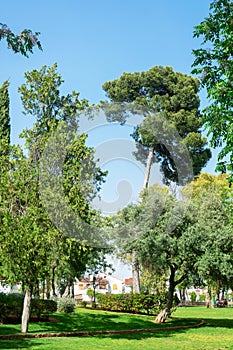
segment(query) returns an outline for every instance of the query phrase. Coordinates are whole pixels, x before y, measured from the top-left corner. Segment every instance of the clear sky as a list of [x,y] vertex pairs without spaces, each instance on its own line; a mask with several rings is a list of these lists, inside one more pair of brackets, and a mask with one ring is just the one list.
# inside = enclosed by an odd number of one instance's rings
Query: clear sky
[[[0,83],[8,79],[10,83],[11,113],[12,123],[12,143],[19,143],[18,134],[26,127],[30,127],[32,123],[32,118],[21,114],[22,108],[17,88],[24,82],[24,72],[34,69],[39,69],[45,64],[50,67],[54,62],[58,62],[58,71],[65,81],[62,88],[62,93],[68,93],[74,90],[79,91],[81,98],[86,98],[92,103],[96,103],[106,98],[101,86],[104,82],[117,78],[124,72],[132,72],[146,70],[156,65],[171,66],[176,70],[190,75],[193,58],[191,50],[199,47],[200,41],[193,38],[193,28],[208,15],[209,11],[210,0],[140,0],[85,0],[50,1],[12,0],[1,2],[1,22],[6,24],[16,33],[25,28],[40,32],[40,39],[44,51],[34,50],[34,54],[27,58],[14,54],[6,48],[6,44],[2,42],[0,46],[1,67],[0,72]],[[122,127],[109,130],[107,126],[97,134],[104,137],[98,141],[98,145],[104,142],[106,135],[112,139],[126,138]],[[136,194],[142,185],[143,172],[139,168],[139,175],[135,174],[136,184]],[[115,180],[112,172],[113,178],[106,183],[106,202]],[[213,172],[216,161],[214,157],[209,163],[206,171]],[[204,90],[200,94],[203,107],[206,103]],[[121,170],[121,180],[127,179],[127,169],[123,175]],[[123,170],[123,164],[118,163],[117,168]],[[115,177],[120,173],[115,170]],[[118,157],[113,154],[113,160]]]

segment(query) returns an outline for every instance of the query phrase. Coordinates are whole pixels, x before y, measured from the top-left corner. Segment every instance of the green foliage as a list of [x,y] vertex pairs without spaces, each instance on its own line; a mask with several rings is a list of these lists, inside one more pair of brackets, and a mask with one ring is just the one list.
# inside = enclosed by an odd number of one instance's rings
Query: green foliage
[[[172,132],[168,133],[168,126],[173,126],[183,140],[180,145],[184,145],[188,148],[193,164],[193,169],[194,175],[197,175],[209,159],[211,155],[210,150],[206,148],[206,139],[201,136],[202,118],[200,114],[199,107],[200,102],[198,95],[199,81],[190,76],[175,71],[170,67],[155,66],[147,71],[139,73],[123,73],[120,78],[103,84],[103,88],[112,102],[120,103],[121,109],[125,109],[123,103],[130,103],[135,105],[135,109],[134,114],[139,108],[139,114],[143,114],[145,117],[141,124],[137,127],[133,135],[137,145],[138,151],[135,155],[138,160],[145,162],[145,156],[148,152],[148,149],[153,148],[154,161],[159,162],[163,173],[165,182],[168,180],[178,182],[178,172],[177,165],[174,161],[174,156],[166,147],[167,144],[172,143]],[[127,113],[121,114],[118,110],[114,110],[114,106],[109,109],[104,105],[108,121],[119,121],[122,123],[126,122]]]
[[0,321],[4,323],[8,316],[13,314],[18,318],[19,318],[22,312],[23,300],[23,295],[21,294],[16,293],[8,294],[0,293]]
[[220,283],[222,287],[227,287],[231,285],[233,264],[232,253],[233,236],[232,235],[232,192],[227,180],[227,176],[223,174],[216,176],[203,173],[189,185],[184,188],[184,193],[191,191],[193,192],[192,204],[197,216],[197,218],[194,223],[189,229],[190,237],[196,237],[196,244],[193,240],[193,248],[197,254],[197,258],[194,266],[197,269],[199,276],[210,284],[214,281]]
[[[180,201],[163,188],[159,190],[157,186],[150,187],[142,193],[140,204],[131,205],[119,212],[116,218],[116,226],[114,234],[122,244],[126,252],[135,247],[143,270],[162,279],[165,275],[169,286],[168,306],[176,286],[193,276],[201,276],[201,279],[206,281],[221,280],[223,286],[231,285],[233,266],[232,251],[233,241],[232,237],[231,211],[232,203],[229,188],[225,176],[214,177],[204,173],[186,188],[191,191],[193,184],[194,190],[194,196],[190,203],[186,201]],[[151,282],[147,279],[148,287],[155,288]]]
[[[10,316],[14,316],[19,323],[23,308],[23,301],[24,295],[17,293],[12,293],[8,294],[0,293],[0,322],[7,322],[7,320]],[[33,298],[31,305],[31,314],[35,314],[40,321],[41,316],[48,316],[49,314],[57,311],[57,302],[53,300],[45,300]]]
[[90,297],[93,297],[94,295],[94,290],[92,289],[88,289],[86,294]]
[[57,301],[53,300],[41,299],[34,298],[33,300],[32,298],[31,309],[32,313],[34,313],[36,314],[38,319],[43,315],[44,317],[44,315],[48,317],[49,314],[57,311]]
[[199,300],[200,302],[204,302],[206,299],[206,298],[205,294],[200,294],[199,296]]
[[[0,224],[2,228],[0,239],[0,274],[9,283],[22,282],[26,290],[32,293],[39,281],[47,280],[47,291],[50,292],[50,280],[53,287],[53,293],[55,293],[55,279],[66,280],[70,286],[74,278],[84,272],[87,262],[91,260],[93,254],[99,255],[97,249],[88,247],[87,240],[90,234],[81,227],[80,223],[90,228],[93,221],[97,224],[100,220],[100,216],[90,208],[90,202],[102,183],[104,174],[95,164],[93,150],[85,145],[86,135],[75,134],[78,126],[78,120],[76,114],[87,106],[87,100],[79,100],[79,93],[74,92],[65,96],[60,94],[60,86],[63,81],[60,75],[56,72],[57,67],[55,63],[51,68],[44,67],[40,70],[25,73],[26,83],[19,88],[25,113],[37,118],[32,129],[23,132],[28,150],[26,157],[20,147],[13,147],[10,159],[10,164],[0,181],[0,209]],[[48,164],[48,169],[42,168],[42,157],[44,150],[48,150],[47,143],[51,136],[67,120],[73,128],[68,134],[64,129],[57,141],[56,145],[70,137],[73,141],[70,145],[66,143],[64,147],[59,146],[61,152],[52,151],[46,159],[51,161],[51,153],[56,158]],[[56,187],[57,164],[61,165],[61,153],[65,155],[64,161],[59,169],[59,174],[62,178],[61,186]],[[48,175],[44,183],[44,187],[40,184],[43,171]],[[71,209],[68,214],[61,209],[68,203]],[[0,157],[0,163],[5,164],[5,158]],[[76,241],[73,233],[80,235]],[[50,207],[57,220],[51,215]],[[46,197],[49,202],[46,208]]]
[[[206,88],[209,100],[209,105],[203,110],[204,120],[211,136],[211,145],[214,147],[221,147],[218,157],[218,164],[216,169],[224,172],[228,171],[232,173],[233,169],[233,141],[232,130],[233,108],[232,96],[233,88],[232,84],[233,76],[233,49],[232,45],[233,39],[233,4],[232,0],[215,0],[211,2],[209,16],[203,20],[200,24],[195,27],[194,33],[194,37],[202,38],[201,48],[192,51],[195,57],[193,65],[193,69],[192,73],[201,75],[201,85]],[[233,179],[231,174],[231,181]]]
[[192,291],[190,294],[191,302],[194,303],[196,301],[197,297],[196,293],[194,292],[196,291]]
[[38,32],[33,33],[32,31],[28,29],[24,29],[19,35],[14,34],[7,26],[8,25],[0,23],[1,28],[0,29],[0,41],[4,39],[6,39],[7,44],[9,49],[10,49],[15,53],[19,53],[23,55],[24,56],[28,57],[28,53],[33,53],[33,49],[35,45],[36,46],[42,51],[42,47],[40,42],[38,39],[38,37],[40,33]]
[[[166,299],[167,297],[166,293],[154,294],[156,295],[150,294],[100,294],[100,292],[97,296],[98,301],[98,305],[101,309],[111,311],[115,311],[135,313],[139,313],[151,315],[157,315],[164,307],[166,303]],[[174,307],[176,304],[175,299],[174,301]]]
[[75,306],[75,301],[71,298],[62,298],[58,299],[58,304],[57,308],[58,312],[70,313],[74,312]]
[[0,88],[0,158],[4,156],[9,156],[10,136],[10,125],[9,104],[9,91],[8,93],[9,82],[7,81],[6,80]]

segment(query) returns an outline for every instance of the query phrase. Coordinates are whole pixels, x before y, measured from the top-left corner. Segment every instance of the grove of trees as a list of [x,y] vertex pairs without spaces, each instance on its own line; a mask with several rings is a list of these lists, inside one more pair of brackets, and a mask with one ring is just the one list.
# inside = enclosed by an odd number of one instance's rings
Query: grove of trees
[[[149,294],[167,290],[167,301],[165,307],[156,317],[156,322],[164,322],[171,313],[175,291],[193,285],[206,286],[211,299],[213,290],[218,297],[221,290],[233,289],[233,240],[232,219],[233,121],[233,62],[233,0],[213,0],[210,6],[210,15],[194,28],[194,37],[203,37],[202,46],[211,46],[194,50],[193,74],[197,74],[198,78],[174,71],[171,67],[155,66],[147,71],[123,74],[117,79],[103,83],[103,88],[108,100],[99,104],[96,109],[103,108],[108,121],[124,124],[131,113],[141,113],[142,119],[132,134],[137,150],[133,156],[145,165],[145,176],[138,203],[131,203],[110,218],[103,217],[102,213],[92,208],[91,202],[98,193],[107,175],[99,166],[95,158],[95,150],[86,144],[87,135],[79,131],[79,121],[91,112],[90,103],[75,90],[65,96],[61,92],[63,80],[55,64],[25,73],[25,82],[19,88],[24,114],[35,119],[33,126],[20,134],[25,140],[25,148],[10,144],[11,127],[9,89],[9,81],[5,81],[0,88],[0,251],[0,278],[10,284],[21,282],[24,295],[21,330],[27,333],[32,297],[40,297],[39,286],[43,285],[48,298],[59,290],[61,295],[73,295],[73,281],[88,271],[104,270],[108,264],[105,254],[113,250],[105,244],[108,239],[117,253],[131,261],[133,278],[133,293],[140,293],[140,279],[143,280],[143,287]],[[5,39],[10,49],[27,57],[35,47],[42,49],[38,34],[26,29],[16,36],[4,23],[0,29],[0,41]],[[207,139],[202,133],[205,126],[211,138],[211,147],[221,146],[216,169],[222,172],[219,176],[201,172],[211,157]],[[157,162],[163,175],[164,186],[149,185],[151,165]],[[200,111],[199,87],[206,87],[209,103],[204,110]],[[174,185],[178,192],[172,191]]]

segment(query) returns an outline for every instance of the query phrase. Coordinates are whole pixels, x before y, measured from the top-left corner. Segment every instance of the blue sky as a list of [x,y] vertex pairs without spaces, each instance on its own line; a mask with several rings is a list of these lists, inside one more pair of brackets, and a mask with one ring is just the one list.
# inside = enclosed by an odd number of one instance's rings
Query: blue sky
[[[6,24],[16,33],[25,28],[41,32],[40,38],[43,48],[42,52],[37,49],[28,59],[12,52],[6,48],[6,44],[2,42],[0,46],[1,67],[0,72],[0,83],[8,79],[10,83],[11,113],[12,123],[12,143],[19,143],[18,135],[24,128],[32,125],[32,118],[21,114],[22,108],[17,88],[24,82],[24,72],[34,69],[39,69],[45,64],[50,67],[54,62],[58,62],[58,70],[65,81],[62,88],[64,94],[75,90],[80,92],[82,98],[86,98],[92,103],[96,103],[106,98],[101,86],[104,82],[117,78],[124,72],[130,72],[146,70],[156,65],[171,66],[176,70],[190,75],[193,58],[191,50],[199,47],[200,41],[193,38],[193,27],[198,24],[208,15],[210,0],[146,0],[142,1],[136,0],[115,1],[111,0],[95,0],[83,1],[79,0],[55,1],[48,1],[42,0],[35,2],[27,0],[12,0],[9,2],[5,1],[1,3],[1,22]],[[126,137],[122,127],[115,128],[113,137],[108,128],[101,130],[102,140],[98,140],[98,143],[102,142],[106,136],[115,138]],[[213,173],[215,165],[216,158],[212,159],[205,170]],[[136,194],[141,185],[143,174],[139,170],[138,184],[135,189]],[[200,95],[203,107],[206,103],[205,92],[201,91]],[[106,193],[111,192],[112,182],[108,181]],[[127,176],[127,169],[125,174],[121,174],[122,180]],[[122,168],[122,164],[117,166],[118,170]],[[120,173],[116,171],[115,176]],[[107,196],[106,200],[110,200]]]

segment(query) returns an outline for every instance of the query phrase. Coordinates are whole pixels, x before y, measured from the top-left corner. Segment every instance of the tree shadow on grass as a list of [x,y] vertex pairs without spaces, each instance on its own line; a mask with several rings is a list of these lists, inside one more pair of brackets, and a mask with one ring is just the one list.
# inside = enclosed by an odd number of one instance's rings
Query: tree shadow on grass
[[[94,335],[95,337],[102,338],[109,337],[113,339],[142,340],[142,339],[153,338],[173,337],[176,333],[186,333],[191,329],[185,328],[170,330],[165,328],[170,327],[180,327],[189,325],[192,326],[196,325],[200,322],[200,318],[195,317],[191,318],[184,318],[174,317],[166,323],[159,325],[153,322],[154,317],[137,317],[131,314],[117,314],[106,312],[88,311],[72,314],[57,314],[52,316],[57,318],[57,322],[46,322],[35,324],[31,324],[29,327],[30,334],[43,332],[44,333],[76,332],[89,331],[110,331],[154,329],[155,331],[114,334],[102,334]],[[0,349],[30,348],[32,346],[31,339],[28,339],[5,340],[0,340]],[[222,327],[232,329],[233,327],[233,319],[225,318],[216,318],[205,318],[205,327]],[[0,330],[2,334],[13,334],[18,333],[17,329],[6,325],[5,329]]]
[[156,324],[154,321],[154,317],[137,317],[132,314],[116,314],[105,312],[101,313],[97,311],[96,315],[94,311],[88,312],[88,311],[84,313],[78,313],[71,315],[64,314],[62,315],[57,314],[55,317],[57,318],[57,322],[48,322],[38,323],[38,329],[34,323],[32,330],[29,326],[30,333],[45,332],[70,332],[77,331],[75,332],[88,331],[114,331],[138,329],[163,328],[174,326],[183,326],[188,324],[191,325],[198,323],[201,320],[191,320],[177,319],[174,323],[173,319],[161,325]]
[[233,319],[221,318],[223,319],[206,318],[205,317],[205,322],[206,326],[211,327],[222,327],[226,328],[233,329]]
[[[11,350],[20,349],[28,349],[34,345],[30,339],[24,338],[26,339],[20,339],[4,340],[0,340],[0,348],[1,350],[8,349],[13,349]],[[38,341],[36,345],[38,346],[42,345],[42,343],[38,343]]]

